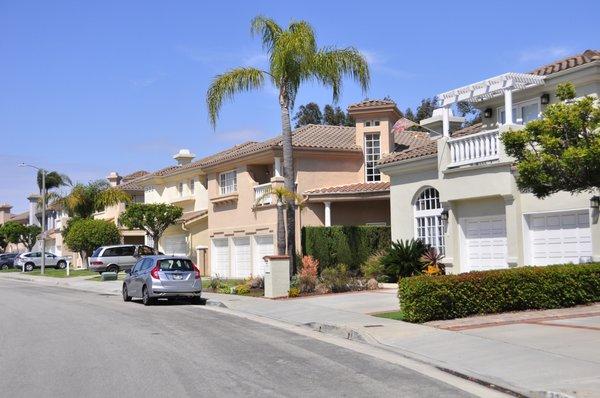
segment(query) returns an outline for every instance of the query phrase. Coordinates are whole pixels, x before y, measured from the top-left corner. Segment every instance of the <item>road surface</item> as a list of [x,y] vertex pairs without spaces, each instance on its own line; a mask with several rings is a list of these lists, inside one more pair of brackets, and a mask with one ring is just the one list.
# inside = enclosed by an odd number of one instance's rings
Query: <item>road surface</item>
[[453,397],[470,396],[464,392],[427,376],[397,365],[317,340],[253,321],[187,304],[165,304],[148,307],[136,302],[125,303],[118,297],[5,280],[0,282],[0,395],[8,397],[221,397],[229,396],[292,397],[304,396],[353,397]]

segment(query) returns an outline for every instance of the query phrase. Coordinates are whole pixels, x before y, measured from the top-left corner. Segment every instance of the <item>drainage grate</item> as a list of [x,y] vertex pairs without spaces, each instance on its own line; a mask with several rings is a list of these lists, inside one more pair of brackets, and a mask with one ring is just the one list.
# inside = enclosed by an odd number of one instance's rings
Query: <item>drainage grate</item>
[[365,325],[362,327],[369,328],[382,327],[385,325],[379,324],[371,324],[369,325]]

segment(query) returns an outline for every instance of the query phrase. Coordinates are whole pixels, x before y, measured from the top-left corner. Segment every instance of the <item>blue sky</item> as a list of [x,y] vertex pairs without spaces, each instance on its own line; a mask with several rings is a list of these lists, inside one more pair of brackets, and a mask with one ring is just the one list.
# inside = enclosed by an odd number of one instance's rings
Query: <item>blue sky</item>
[[[320,45],[353,46],[364,52],[370,62],[372,77],[368,98],[392,97],[402,109],[416,106],[422,98],[508,71],[526,71],[553,60],[591,48],[600,48],[597,19],[600,14],[600,3],[591,0],[550,3],[546,1],[461,2],[333,1],[148,1],[0,1],[0,202],[12,203],[14,212],[27,209],[26,195],[36,189],[33,170],[16,167],[21,160],[66,173],[75,180],[84,182],[105,176],[112,170],[125,174],[139,169],[154,170],[173,163],[171,156],[180,148],[188,148],[199,157],[249,139],[260,140],[278,134],[280,121],[276,96],[273,88],[238,96],[234,102],[224,106],[217,129],[210,128],[203,96],[213,76],[238,65],[265,66],[266,59],[258,39],[250,37],[249,22],[254,15],[264,14],[286,25],[291,19],[304,19],[314,25]],[[314,101],[323,104],[331,102],[331,91],[315,85],[302,86],[296,104]],[[339,105],[344,107],[365,97],[353,82],[347,82]]]

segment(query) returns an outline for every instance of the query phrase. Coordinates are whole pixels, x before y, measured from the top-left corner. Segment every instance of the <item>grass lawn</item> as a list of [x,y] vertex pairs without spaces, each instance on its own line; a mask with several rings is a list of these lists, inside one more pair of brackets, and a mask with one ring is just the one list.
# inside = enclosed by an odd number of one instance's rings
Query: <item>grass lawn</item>
[[7,269],[0,270],[1,273],[20,272],[20,270],[18,269],[13,268],[9,268]]
[[[97,273],[94,273],[97,275],[92,278],[90,278],[90,280],[100,282],[106,282],[101,280],[101,275]],[[126,275],[125,272],[119,272],[117,278],[117,280],[121,281],[125,279]]]
[[[52,268],[45,268],[44,276],[60,278],[67,278],[66,270],[60,270]],[[86,269],[71,269],[69,277],[92,276],[98,274]],[[30,272],[26,272],[25,275],[32,276],[41,276],[41,269],[37,268]],[[21,269],[9,269],[0,271],[1,272],[21,272]]]
[[404,314],[399,310],[397,311],[386,312],[374,314],[371,315],[378,317],[396,320],[404,320]]

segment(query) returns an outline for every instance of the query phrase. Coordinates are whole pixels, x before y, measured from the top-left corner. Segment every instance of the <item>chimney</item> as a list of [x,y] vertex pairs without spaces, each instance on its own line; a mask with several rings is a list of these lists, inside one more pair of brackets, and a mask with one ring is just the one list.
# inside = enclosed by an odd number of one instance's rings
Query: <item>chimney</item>
[[173,156],[173,158],[177,161],[178,165],[185,165],[190,163],[194,159],[195,155],[190,152],[189,149],[180,149],[178,153]]
[[9,219],[11,215],[10,210],[11,212],[12,207],[10,204],[4,203],[0,205],[0,225],[6,223]]
[[[438,108],[434,110],[432,116],[428,118],[424,119],[420,121],[420,125],[434,131],[439,134],[428,131],[431,138],[438,138],[443,136],[443,130],[444,108]],[[453,115],[452,109],[448,108],[449,133],[460,128],[465,119],[464,117],[458,117]]]
[[122,178],[117,172],[113,171],[106,177],[109,183],[112,187],[114,187],[120,184]]
[[28,225],[35,225],[40,226],[41,224],[36,215],[39,201],[40,199],[40,195],[33,193],[34,194],[30,194],[27,198],[29,202],[29,221]]

